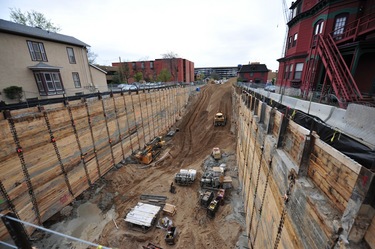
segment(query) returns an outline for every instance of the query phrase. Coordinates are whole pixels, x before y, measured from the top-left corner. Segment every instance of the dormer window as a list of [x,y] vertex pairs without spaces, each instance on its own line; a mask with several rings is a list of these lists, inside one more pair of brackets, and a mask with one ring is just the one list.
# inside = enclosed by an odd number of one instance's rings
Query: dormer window
[[298,3],[292,10],[292,18],[293,18],[302,12],[301,11],[302,2]]

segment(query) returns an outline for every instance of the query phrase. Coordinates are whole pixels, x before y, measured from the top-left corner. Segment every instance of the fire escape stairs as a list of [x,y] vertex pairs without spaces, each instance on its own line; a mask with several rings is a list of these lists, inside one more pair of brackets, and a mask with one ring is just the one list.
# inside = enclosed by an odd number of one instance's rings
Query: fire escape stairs
[[[353,102],[364,104],[364,103],[374,101],[370,98],[363,97],[350,71],[341,55],[337,45],[345,42],[356,41],[359,37],[370,33],[375,32],[375,14],[371,14],[358,19],[352,23],[348,24],[344,32],[339,37],[332,34],[329,34],[323,37],[322,35],[318,35],[317,40],[313,45],[314,45],[310,51],[310,54],[316,57],[318,54],[324,66],[332,88],[336,96],[339,100],[339,106],[345,109],[348,103]],[[315,76],[316,70],[316,61],[314,58],[309,64],[309,74],[307,72],[305,82],[309,85],[310,89]],[[318,86],[322,92],[321,93],[321,97],[326,94],[328,87],[326,78],[322,86]]]
[[326,72],[336,96],[339,100],[340,107],[345,108],[348,102],[359,102],[362,100],[362,96],[352,75],[340,53],[331,35],[324,37],[320,35],[317,42],[317,51],[326,70]]

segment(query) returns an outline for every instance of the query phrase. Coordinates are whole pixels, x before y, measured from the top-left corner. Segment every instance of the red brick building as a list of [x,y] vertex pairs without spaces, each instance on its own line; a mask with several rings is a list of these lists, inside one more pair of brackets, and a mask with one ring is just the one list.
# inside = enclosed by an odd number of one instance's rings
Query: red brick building
[[255,62],[254,62],[247,65],[242,65],[239,71],[238,72],[238,76],[245,82],[262,83],[266,83],[268,78],[268,74],[269,70],[268,70],[266,65]]
[[171,58],[169,59],[157,59],[154,61],[145,61],[123,62],[115,62],[111,65],[119,68],[119,74],[122,74],[122,77],[129,83],[136,82],[134,77],[137,72],[141,72],[143,76],[143,80],[147,82],[153,82],[158,81],[158,76],[163,69],[167,69],[171,76],[169,82],[190,82],[194,81],[194,63],[188,60],[180,58]]
[[318,94],[321,98],[333,93],[338,99],[341,107],[345,107],[350,102],[362,102],[367,100],[366,96],[375,95],[375,0],[296,0],[290,7],[291,17],[288,23],[288,34],[285,49],[285,56],[279,59],[279,69],[276,83],[284,92],[292,94],[300,94],[306,97],[314,92]]

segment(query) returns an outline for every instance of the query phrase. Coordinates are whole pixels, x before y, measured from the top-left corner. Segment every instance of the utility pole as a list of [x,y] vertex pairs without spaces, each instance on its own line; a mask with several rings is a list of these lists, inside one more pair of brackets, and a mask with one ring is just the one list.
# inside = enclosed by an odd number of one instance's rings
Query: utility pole
[[124,82],[123,81],[122,74],[122,66],[121,57],[119,57],[119,64],[120,62],[119,71],[119,75],[120,83]]

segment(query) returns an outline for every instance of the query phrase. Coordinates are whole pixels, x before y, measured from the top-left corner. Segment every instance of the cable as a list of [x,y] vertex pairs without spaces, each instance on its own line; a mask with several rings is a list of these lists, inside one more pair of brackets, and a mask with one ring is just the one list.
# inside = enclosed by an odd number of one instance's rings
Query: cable
[[[26,225],[33,227],[37,229],[57,235],[86,244],[91,246],[95,246],[96,248],[107,249],[111,249],[111,248],[103,246],[93,243],[77,238],[61,233],[42,227],[33,224],[28,222],[24,221],[8,216],[1,214],[0,213],[0,217],[5,217],[8,219],[19,222]],[[18,247],[13,247],[16,248]]]
[[13,248],[18,249],[18,247],[14,245],[6,243],[7,242],[0,241],[0,244],[2,244],[9,247]]

